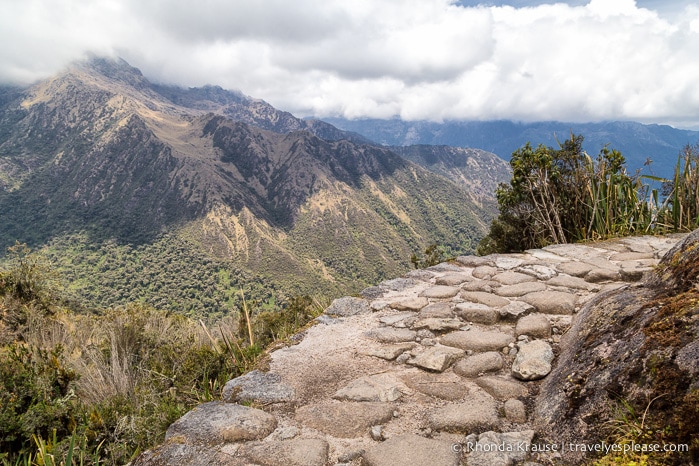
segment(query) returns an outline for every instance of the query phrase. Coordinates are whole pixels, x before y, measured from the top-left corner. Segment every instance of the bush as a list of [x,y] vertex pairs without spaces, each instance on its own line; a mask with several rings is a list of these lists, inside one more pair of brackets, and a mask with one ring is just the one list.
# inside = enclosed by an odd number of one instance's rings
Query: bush
[[[594,160],[582,148],[583,136],[572,136],[556,149],[540,145],[533,149],[529,143],[512,154],[511,164],[513,175],[509,185],[501,184],[496,193],[500,211],[499,217],[493,221],[489,234],[479,243],[478,254],[503,253],[542,247],[548,244],[602,239],[617,236],[691,230],[699,224],[699,146],[687,147],[678,159],[674,180],[665,180],[654,177],[627,174],[624,157],[617,151],[603,148]],[[664,182],[665,199],[661,199],[657,190],[643,181]]]

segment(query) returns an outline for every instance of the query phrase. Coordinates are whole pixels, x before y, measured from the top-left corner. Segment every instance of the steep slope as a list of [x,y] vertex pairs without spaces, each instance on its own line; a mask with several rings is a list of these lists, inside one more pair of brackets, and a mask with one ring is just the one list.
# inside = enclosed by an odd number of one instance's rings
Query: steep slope
[[494,194],[498,184],[509,181],[511,174],[509,165],[494,154],[482,150],[448,146],[412,145],[410,146],[394,146],[390,148],[404,158],[445,177],[458,184],[466,186],[476,202],[494,202]]
[[[85,288],[73,287],[78,297],[106,274],[119,275],[88,251],[111,251],[126,244],[127,263],[142,262],[142,255],[160,251],[162,262],[188,257],[195,248],[211,257],[210,274],[241,272],[254,281],[290,294],[324,292],[332,295],[357,291],[367,284],[407,270],[410,254],[435,241],[454,253],[468,252],[484,232],[493,208],[474,205],[467,190],[396,155],[388,149],[340,138],[344,134],[326,124],[303,122],[262,102],[215,88],[185,90],[151,85],[139,71],[124,63],[96,58],[25,90],[7,89],[0,100],[0,210],[3,214],[0,237],[3,248],[17,240],[39,246],[49,243],[52,257],[70,276],[79,277]],[[152,277],[132,283],[138,290],[128,295],[149,301],[154,292],[162,295],[168,288],[154,290]],[[181,306],[188,311],[220,312],[226,305],[226,292],[206,306]],[[119,303],[122,298],[112,297],[106,304]]]

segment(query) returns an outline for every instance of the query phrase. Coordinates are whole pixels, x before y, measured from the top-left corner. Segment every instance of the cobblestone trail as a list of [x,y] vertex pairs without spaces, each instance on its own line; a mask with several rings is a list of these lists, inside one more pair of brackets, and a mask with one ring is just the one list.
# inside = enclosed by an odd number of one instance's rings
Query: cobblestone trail
[[[488,465],[547,464],[557,458],[526,451],[537,435],[529,422],[539,381],[546,377],[555,362],[562,336],[569,328],[579,309],[597,294],[621,287],[632,287],[682,236],[668,237],[635,237],[585,245],[556,245],[519,254],[459,257],[455,261],[420,270],[364,290],[361,298],[347,297],[336,300],[309,330],[304,332],[300,343],[272,352],[269,373],[255,371],[227,383],[222,402],[202,404],[170,427],[165,444],[141,456],[133,464],[308,465],[344,464],[387,465]],[[503,452],[487,445],[519,446]],[[481,445],[470,453],[468,445]]]

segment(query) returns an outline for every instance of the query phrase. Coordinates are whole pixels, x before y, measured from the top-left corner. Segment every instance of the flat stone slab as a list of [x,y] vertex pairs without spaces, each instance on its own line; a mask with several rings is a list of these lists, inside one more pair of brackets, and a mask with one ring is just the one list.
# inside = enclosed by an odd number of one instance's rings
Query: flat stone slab
[[465,303],[460,303],[455,306],[455,310],[462,319],[468,322],[490,325],[495,324],[499,319],[499,312],[491,307],[481,303],[469,302],[463,302]]
[[442,336],[440,341],[442,345],[455,347],[465,350],[471,350],[476,352],[493,351],[498,351],[507,346],[514,341],[514,336],[497,331],[489,331],[473,329],[466,331],[458,331]]
[[243,445],[238,450],[237,455],[244,457],[253,463],[268,466],[323,466],[327,464],[328,459],[329,445],[325,440],[319,439],[301,438],[291,440],[264,442],[250,442]]
[[535,281],[533,282],[527,282],[511,285],[505,285],[494,289],[494,293],[503,297],[519,297],[529,293],[542,291],[546,290],[546,286],[543,282]]
[[492,256],[480,256],[470,255],[468,256],[460,256],[456,258],[456,262],[466,267],[470,267],[475,268],[483,265],[487,265],[494,266],[494,261]]
[[392,308],[401,311],[419,311],[423,308],[429,303],[426,297],[412,297],[410,298],[404,298],[393,302],[388,305]]
[[447,299],[456,296],[461,289],[457,287],[451,286],[438,285],[427,289],[420,293],[420,296],[423,297],[437,299]]
[[577,296],[571,293],[556,291],[542,291],[538,292],[532,293],[523,296],[519,299],[533,306],[538,312],[546,314],[560,314],[569,315],[574,313],[577,300]]
[[394,343],[414,341],[417,334],[415,331],[403,328],[384,327],[371,330],[365,333],[366,336],[377,341],[387,343]]
[[472,276],[476,278],[483,279],[489,279],[493,276],[497,274],[500,270],[496,267],[487,265],[482,265],[475,268],[472,272]]
[[453,363],[464,355],[464,351],[454,347],[438,345],[438,346],[429,347],[424,351],[414,357],[409,363],[418,367],[431,371],[442,372],[451,366]]
[[442,332],[456,330],[462,327],[464,324],[461,320],[453,318],[426,318],[417,320],[411,327],[413,329],[428,329],[437,332]]
[[523,265],[525,266],[518,267],[517,271],[531,276],[539,280],[545,281],[550,279],[557,275],[558,272],[553,268],[549,266],[541,265]]
[[405,352],[411,350],[418,344],[413,342],[411,343],[404,343],[385,345],[378,348],[372,348],[361,350],[359,354],[376,357],[387,360],[392,361]]
[[450,273],[435,279],[435,283],[438,285],[455,286],[461,285],[461,284],[472,281],[473,279],[470,274],[465,273],[461,272],[462,273]]
[[525,274],[508,270],[502,273],[497,274],[492,277],[492,280],[496,281],[504,285],[514,285],[527,282],[531,282],[536,281],[536,278],[530,275]]
[[494,260],[495,266],[501,269],[509,270],[522,265],[525,261],[520,257],[518,257],[514,254],[508,254],[506,255],[496,255]]
[[510,399],[505,402],[503,407],[504,409],[505,417],[512,422],[517,423],[525,423],[527,418],[526,412],[526,408],[523,402],[519,400],[515,399]]
[[487,292],[477,291],[462,291],[460,296],[465,300],[478,303],[484,304],[491,307],[498,308],[502,307],[510,303],[508,299],[498,296],[492,294]]
[[[388,290],[400,292],[405,290],[410,289],[421,283],[420,279],[410,278],[394,278],[396,279],[385,280],[379,284],[380,287]],[[433,275],[421,270],[419,272],[426,274]]]
[[633,282],[640,281],[645,273],[653,271],[653,267],[645,267],[641,266],[633,267],[628,267],[622,264],[622,268],[620,270],[620,276],[623,281],[629,282]]
[[491,351],[472,355],[458,361],[454,366],[453,371],[460,376],[470,378],[478,377],[484,373],[498,371],[502,369],[504,365],[504,361],[500,352]]
[[362,377],[351,382],[346,386],[337,391],[332,397],[339,400],[350,401],[392,402],[400,398],[405,387],[395,376],[387,373],[383,373]]
[[366,466],[393,466],[400,465],[423,466],[459,466],[459,455],[452,447],[452,442],[429,439],[412,434],[405,434],[393,437],[370,448],[363,455],[362,464]]
[[359,294],[364,298],[368,300],[372,300],[380,298],[388,291],[378,286],[372,286],[363,289]]
[[533,430],[518,432],[497,433],[491,431],[480,434],[476,443],[469,454],[466,462],[467,466],[510,466],[514,464],[519,464],[527,459],[532,440],[535,434]]
[[568,261],[569,259],[561,255],[548,251],[544,249],[529,249],[524,252],[528,254],[536,259],[546,263],[552,263],[554,264],[560,262]]
[[389,403],[365,402],[339,402],[335,403],[312,404],[300,407],[296,412],[296,419],[302,424],[338,438],[349,438],[360,437],[368,433],[371,426],[385,423],[392,419],[394,407]]
[[590,291],[595,291],[595,292],[600,290],[600,286],[594,284],[587,281],[582,278],[565,274],[559,274],[559,275],[547,281],[546,284],[550,286],[565,287],[563,288],[576,289]]
[[343,297],[334,300],[331,304],[325,311],[326,314],[333,316],[345,317],[354,315],[371,313],[371,309],[367,300],[361,298],[351,297]]
[[627,261],[636,261],[646,259],[655,259],[655,253],[650,251],[646,252],[621,252],[613,254],[609,259],[612,261],[624,262]]
[[503,307],[497,310],[501,319],[507,321],[515,321],[531,312],[536,309],[531,305],[522,301],[514,301]]
[[405,311],[397,314],[391,314],[383,316],[379,318],[379,322],[389,326],[393,326],[400,322],[402,322],[407,319],[415,317],[415,312]]
[[435,318],[449,318],[454,317],[454,312],[451,304],[444,302],[438,302],[436,303],[432,303],[422,308],[418,315],[418,319]]
[[561,263],[556,265],[556,267],[560,272],[576,277],[583,277],[589,273],[594,268],[592,265],[581,262],[575,261]]
[[[430,282],[432,278],[434,278],[435,274],[426,270],[422,269],[415,269],[405,274],[405,277],[409,279],[414,279],[415,281]],[[410,288],[409,286],[404,289]],[[401,290],[395,290],[398,291],[403,291]]]
[[190,445],[178,443],[167,443],[167,442],[149,450],[145,451],[128,464],[132,466],[163,466],[176,465],[199,466],[208,466],[212,465],[221,466],[241,466],[240,459],[218,451],[210,446]]
[[491,280],[475,280],[471,282],[464,283],[461,287],[462,291],[467,291],[482,292],[491,293],[494,288],[501,286],[499,283]]
[[428,267],[426,270],[439,273],[442,272],[460,272],[464,269],[457,265],[446,262],[443,262],[436,265]]
[[402,379],[408,387],[421,393],[434,397],[451,401],[459,400],[465,397],[469,393],[469,389],[459,377],[449,372],[439,374],[424,372],[418,372],[402,376]]
[[229,402],[245,402],[274,403],[287,402],[293,400],[296,391],[291,387],[281,382],[281,377],[273,373],[265,373],[258,370],[254,370],[244,375],[231,380],[226,383],[222,392],[222,400]]
[[552,368],[551,364],[554,358],[554,354],[550,345],[542,340],[535,340],[528,343],[520,344],[518,352],[512,367],[512,375],[518,379],[527,381],[538,380],[549,374]]
[[485,376],[475,379],[476,384],[488,393],[494,398],[500,401],[506,401],[509,399],[524,397],[528,395],[528,388],[522,383],[510,378],[495,376]]
[[619,269],[598,268],[594,268],[585,276],[585,280],[592,283],[597,283],[611,281],[617,281],[621,280],[621,275]]
[[184,439],[184,443],[202,445],[214,445],[231,442],[262,439],[274,431],[277,426],[277,421],[274,416],[261,410],[232,403],[218,402],[208,402],[197,406],[172,424],[167,430],[165,440],[177,437]]
[[496,428],[499,422],[498,409],[498,405],[496,401],[486,395],[484,396],[475,396],[471,399],[460,403],[449,404],[431,411],[427,416],[428,423],[432,429],[440,431],[467,433],[480,432],[491,429]]
[[515,328],[515,336],[527,335],[533,338],[550,338],[552,331],[552,325],[548,317],[543,314],[530,314],[519,319]]

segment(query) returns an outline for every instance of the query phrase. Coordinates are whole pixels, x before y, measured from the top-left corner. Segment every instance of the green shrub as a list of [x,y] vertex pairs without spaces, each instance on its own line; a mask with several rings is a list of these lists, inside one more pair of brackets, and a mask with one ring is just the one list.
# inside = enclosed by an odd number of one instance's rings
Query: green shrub
[[[563,243],[639,234],[661,234],[673,231],[688,231],[699,225],[699,146],[688,146],[679,157],[673,180],[663,180],[652,176],[630,175],[626,172],[624,157],[618,151],[603,148],[594,160],[582,148],[583,137],[572,135],[557,149],[540,145],[533,149],[529,143],[512,154],[511,164],[513,175],[509,185],[501,184],[496,193],[500,211],[499,217],[493,221],[489,234],[479,243],[478,254],[502,253],[542,247],[552,243]],[[659,195],[658,190],[646,182],[664,182],[664,199]]]

